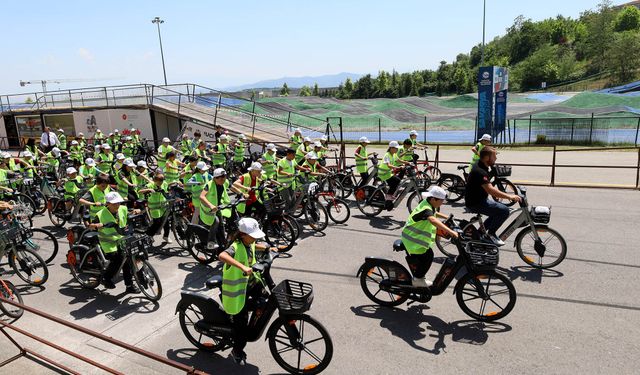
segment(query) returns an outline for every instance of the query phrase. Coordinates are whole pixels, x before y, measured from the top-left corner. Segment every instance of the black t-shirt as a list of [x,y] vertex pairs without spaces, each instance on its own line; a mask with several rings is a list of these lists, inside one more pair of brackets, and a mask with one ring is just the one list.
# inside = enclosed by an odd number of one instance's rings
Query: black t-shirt
[[490,183],[490,174],[487,166],[482,163],[479,160],[472,168],[470,174],[469,172],[465,193],[465,205],[468,207],[473,207],[487,200],[489,194],[484,190],[483,185]]

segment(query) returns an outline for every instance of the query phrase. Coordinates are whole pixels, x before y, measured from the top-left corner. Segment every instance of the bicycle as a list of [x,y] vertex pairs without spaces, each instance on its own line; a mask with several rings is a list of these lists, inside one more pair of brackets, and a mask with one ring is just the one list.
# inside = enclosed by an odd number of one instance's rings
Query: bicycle
[[386,194],[388,187],[386,182],[376,187],[368,185],[361,187],[356,194],[356,203],[359,210],[367,217],[374,217],[381,213],[383,209],[390,211],[398,207],[401,201],[408,195],[407,203],[406,203],[409,214],[417,207],[422,200],[422,194],[427,191],[417,183],[416,176],[416,169],[412,166],[403,167],[407,176],[402,180],[398,186],[393,201],[386,201]]
[[18,277],[30,285],[37,286],[43,285],[48,280],[49,272],[46,263],[36,252],[25,245],[25,242],[34,235],[31,229],[23,227],[20,223],[15,220],[5,221],[0,225],[0,256],[0,260],[6,254],[10,265]]
[[[125,232],[127,236],[118,242],[118,246],[124,253],[124,257],[118,268],[117,275],[127,263],[131,268],[133,279],[142,293],[150,300],[154,302],[158,301],[162,295],[162,286],[158,274],[148,261],[148,254],[147,250],[152,244],[151,238],[146,235],[118,229],[120,233]],[[85,289],[95,289],[99,285],[110,261],[106,259],[99,245],[98,232],[87,228],[80,236],[77,242],[70,243],[71,247],[67,254],[67,260],[72,276]],[[112,223],[106,226],[112,228],[116,225]]]
[[22,246],[25,246],[39,254],[44,259],[45,263],[50,264],[57,254],[59,246],[57,238],[49,231],[41,228],[33,228],[30,216],[31,210],[31,206],[9,202],[14,207],[10,210],[5,210],[0,212],[0,217],[7,222],[14,220],[22,226],[22,227],[27,228],[31,231],[31,237],[27,238]]
[[[285,280],[276,285],[270,274],[272,262],[280,254],[270,253],[260,259],[252,267],[256,282],[255,288],[260,288],[259,297],[250,296],[246,302],[251,311],[247,330],[250,334],[247,341],[254,342],[261,338],[269,322],[277,309],[279,315],[266,331],[266,338],[272,356],[281,367],[291,374],[318,374],[327,368],[333,356],[333,344],[329,333],[320,323],[305,313],[310,309],[314,298],[312,285],[297,281]],[[183,291],[176,310],[181,328],[188,341],[200,350],[210,353],[224,350],[233,346],[234,334],[230,317],[213,298],[199,293]],[[206,282],[207,289],[217,289],[222,287],[222,276],[215,276]]]
[[27,173],[24,173],[22,179],[22,183],[16,185],[16,189],[19,193],[23,194],[29,197],[33,200],[35,209],[35,214],[41,215],[46,211],[47,207],[47,200],[42,192],[36,187],[40,185],[39,181],[40,177],[34,171],[33,178],[29,177]]
[[[298,187],[294,193],[294,201],[289,203],[287,211],[289,213],[295,218],[300,218],[304,214],[306,223],[316,232],[323,232],[328,225],[328,217],[329,215],[325,207],[320,203],[316,197],[316,195],[320,188],[319,184],[315,182],[309,182],[303,183],[304,181],[297,173],[295,178],[298,178]],[[284,196],[283,199],[287,200]]]
[[[329,217],[334,223],[339,224],[343,224],[347,222],[351,215],[349,206],[344,199],[337,198],[335,192],[330,190],[321,190],[316,192],[316,197],[326,209]],[[323,186],[322,182],[319,186]]]
[[[473,319],[485,322],[494,321],[505,317],[511,312],[516,302],[516,293],[515,288],[509,278],[495,271],[499,261],[499,252],[497,246],[481,242],[472,241],[464,237],[464,232],[456,225],[452,214],[444,224],[457,231],[460,238],[452,241],[459,253],[455,260],[447,257],[435,278],[432,286],[420,287],[412,286],[412,274],[398,262],[383,258],[367,257],[357,273],[363,293],[372,301],[383,306],[397,306],[409,300],[426,303],[433,297],[444,293],[457,274],[464,270],[453,290],[458,304],[462,311]],[[407,252],[401,240],[396,240],[393,245],[393,252]]]
[[[464,178],[454,174],[450,174],[446,173],[441,175],[440,179],[435,183],[439,186],[448,191],[447,200],[449,202],[456,202],[464,198],[468,176],[467,169],[470,165],[458,165],[456,169],[462,170]],[[491,181],[492,185],[496,187],[501,191],[511,195],[517,194],[516,186],[505,177],[511,176],[512,167],[508,165],[502,165],[496,164],[492,169],[490,173]],[[503,199],[496,199],[496,201],[510,207],[516,203],[509,200]]]
[[276,193],[270,189],[265,185],[270,181],[264,181],[260,186],[254,189],[263,202],[264,208],[264,214],[260,216],[254,213],[249,215],[259,221],[265,233],[265,240],[269,245],[277,248],[279,252],[286,252],[292,249],[297,239],[295,219],[287,217],[285,213],[286,202]]
[[[188,219],[191,213],[188,206],[187,200],[185,197],[184,191],[177,183],[173,183],[168,186],[169,191],[166,195],[166,200],[163,205],[164,213],[162,217],[162,221],[154,235],[159,233],[168,221],[170,226],[170,229],[174,236],[178,245],[184,250],[188,250],[187,230],[190,223]],[[147,216],[143,222],[148,225],[150,222],[150,215],[147,202],[146,200],[138,200],[137,205],[145,207],[145,213]],[[142,226],[137,228],[141,232],[146,232],[147,227]]]
[[16,320],[21,317],[24,311],[22,308],[10,304],[6,304],[1,300],[5,300],[16,303],[23,304],[23,300],[21,294],[14,285],[14,284],[7,280],[0,279],[0,309],[3,313],[12,318]]
[[[418,175],[424,174],[428,176],[430,182],[439,180],[442,174],[439,168],[431,164],[428,155],[426,146],[423,150],[424,152],[425,160],[420,162],[417,154],[414,154],[414,158],[413,162],[418,170]],[[422,170],[419,170],[418,166],[423,166]]]
[[[510,215],[518,214],[507,227],[498,237],[505,242],[516,230],[521,229],[516,236],[514,243],[519,257],[526,263],[535,268],[544,269],[553,268],[562,262],[566,256],[567,250],[567,243],[561,234],[548,226],[551,214],[550,207],[539,206],[529,207],[525,187],[518,186],[518,195],[523,199],[520,203],[520,208],[512,210]],[[466,235],[478,239],[486,235],[483,221],[480,214],[476,214],[470,221],[466,222],[462,228]],[[436,240],[437,247],[447,256],[453,256],[448,250],[447,238],[437,235]],[[532,244],[526,244],[526,240],[531,240]],[[548,259],[552,260],[546,263]]]

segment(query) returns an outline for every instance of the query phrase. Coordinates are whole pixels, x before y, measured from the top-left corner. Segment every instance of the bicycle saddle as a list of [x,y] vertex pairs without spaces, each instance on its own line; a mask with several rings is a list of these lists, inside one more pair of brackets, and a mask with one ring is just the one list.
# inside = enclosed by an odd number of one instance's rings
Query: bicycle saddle
[[393,250],[397,252],[403,251],[407,250],[402,242],[403,241],[399,239],[399,240],[394,241],[393,246]]
[[206,281],[206,286],[208,289],[212,289],[219,288],[222,286],[222,276],[220,275],[216,275]]
[[457,168],[459,170],[463,170],[468,168],[468,165],[458,165]]

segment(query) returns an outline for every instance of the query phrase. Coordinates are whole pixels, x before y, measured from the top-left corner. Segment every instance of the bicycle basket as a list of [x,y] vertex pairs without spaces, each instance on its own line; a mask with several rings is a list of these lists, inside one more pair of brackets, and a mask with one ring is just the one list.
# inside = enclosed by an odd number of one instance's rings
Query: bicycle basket
[[471,241],[466,244],[465,251],[474,267],[496,267],[499,262],[499,251],[497,246],[483,242],[477,242]]
[[33,215],[33,209],[30,205],[26,204],[17,203],[13,205],[13,209],[12,212],[16,219],[22,223],[27,223],[29,222],[29,218]]
[[285,207],[286,203],[283,198],[277,195],[263,202],[266,212],[270,213],[271,214],[284,212]]
[[133,254],[137,253],[141,253],[146,254],[146,249],[150,248],[152,244],[151,238],[145,234],[137,234],[137,233],[125,237],[118,242],[118,246],[125,251]]
[[174,212],[178,212],[179,213],[185,210],[186,208],[187,203],[185,199],[176,199],[174,202],[173,208]]
[[532,218],[535,223],[546,224],[550,222],[551,211],[550,207],[540,206],[533,206],[535,207],[531,207],[531,211],[530,211]]
[[495,175],[498,177],[507,177],[511,176],[512,172],[512,166],[510,165],[496,164],[494,167]]
[[299,314],[309,310],[313,301],[313,288],[311,284],[290,280],[285,280],[280,283],[272,290],[272,294],[275,296],[280,312],[292,314]]
[[15,224],[10,222],[4,222],[0,228],[0,234],[3,238],[2,242],[6,243],[7,245],[15,241],[20,241],[22,228],[19,224]]

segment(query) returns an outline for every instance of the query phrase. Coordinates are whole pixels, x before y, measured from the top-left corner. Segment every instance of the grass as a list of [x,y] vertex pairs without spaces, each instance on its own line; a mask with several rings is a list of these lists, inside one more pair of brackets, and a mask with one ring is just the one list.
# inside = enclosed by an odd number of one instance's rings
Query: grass
[[620,106],[627,106],[640,109],[640,97],[627,96],[607,94],[586,92],[577,95],[567,101],[561,102],[563,106],[574,108],[597,108],[622,105]]
[[471,96],[467,95],[461,95],[452,98],[446,99],[429,99],[434,102],[434,103],[444,107],[451,108],[476,108],[478,104],[477,99]]
[[398,110],[407,110],[411,112],[419,115],[423,115],[428,114],[428,111],[413,105],[400,101],[396,99],[374,99],[370,100],[360,100],[357,102],[367,105],[368,109],[375,112],[383,113],[387,111]]

